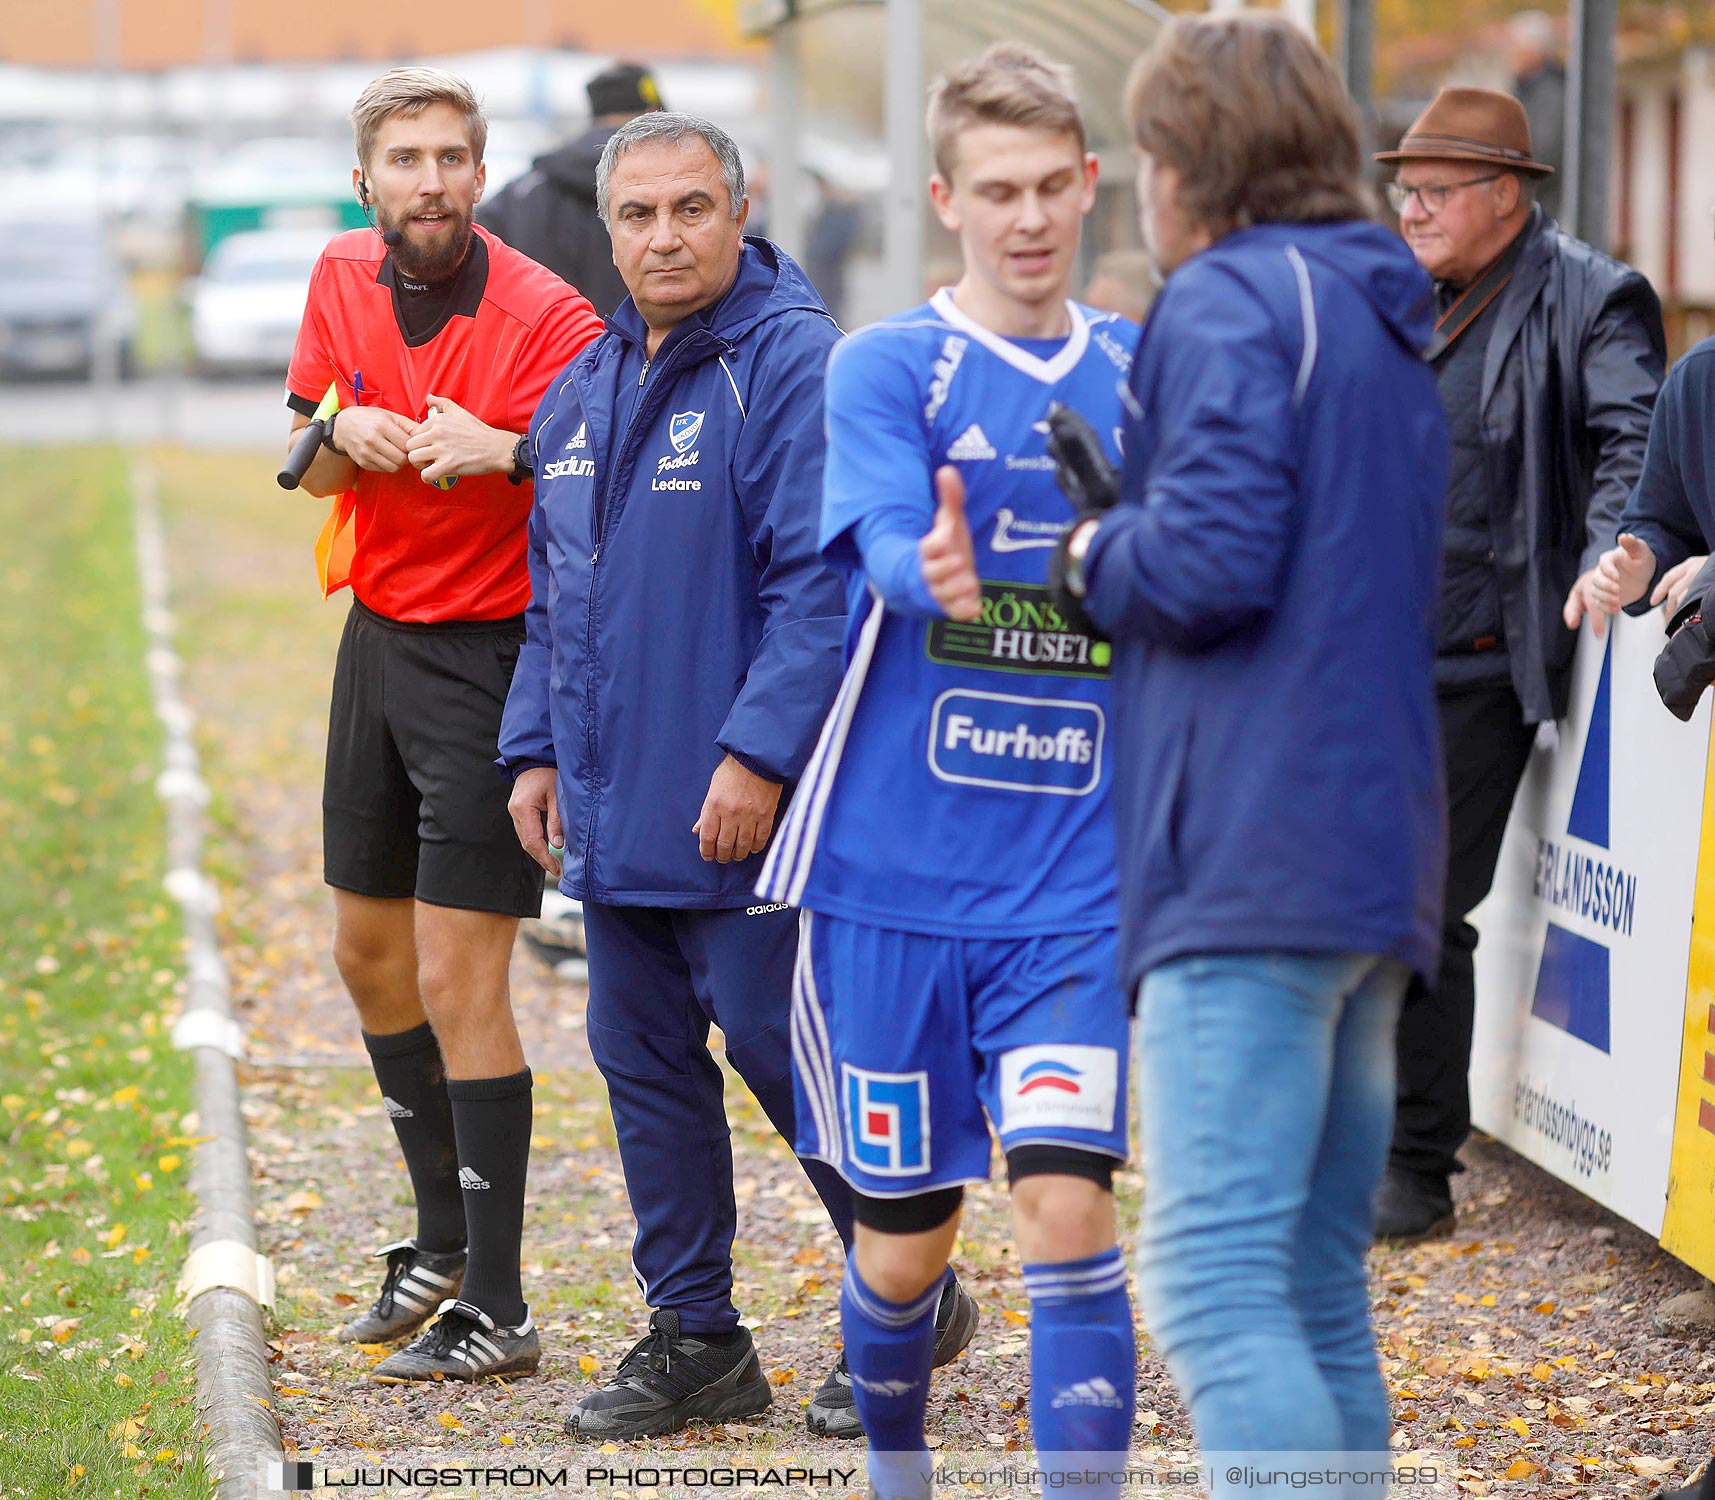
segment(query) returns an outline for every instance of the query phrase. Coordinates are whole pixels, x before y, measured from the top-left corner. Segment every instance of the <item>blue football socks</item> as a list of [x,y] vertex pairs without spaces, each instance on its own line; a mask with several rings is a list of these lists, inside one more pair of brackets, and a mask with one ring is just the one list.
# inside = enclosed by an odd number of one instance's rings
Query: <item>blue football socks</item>
[[925,1438],[925,1416],[935,1334],[935,1315],[943,1284],[941,1279],[914,1301],[903,1304],[885,1300],[865,1285],[853,1258],[848,1260],[841,1295],[842,1328],[855,1405],[869,1443],[869,1479],[882,1500],[928,1500],[932,1465]]
[[[1135,1400],[1135,1343],[1123,1255],[1118,1248],[1072,1262],[1027,1264],[1023,1272],[1031,1305],[1031,1418],[1039,1466],[1046,1474],[1091,1467],[1092,1456],[1112,1457],[1100,1467],[1117,1475],[1112,1486],[1078,1486],[1084,1500],[1113,1500],[1120,1488],[1117,1477],[1129,1452]],[[1050,1480],[1044,1493],[1059,1493]]]

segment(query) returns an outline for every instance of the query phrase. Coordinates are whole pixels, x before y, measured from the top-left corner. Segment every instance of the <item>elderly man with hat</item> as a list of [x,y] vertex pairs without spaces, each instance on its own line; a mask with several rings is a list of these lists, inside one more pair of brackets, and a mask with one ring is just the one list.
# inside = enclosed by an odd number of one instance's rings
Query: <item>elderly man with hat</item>
[[1389,195],[1414,256],[1436,281],[1440,307],[1432,358],[1452,437],[1436,673],[1449,796],[1450,838],[1440,977],[1434,987],[1415,982],[1404,1003],[1398,1035],[1398,1109],[1388,1168],[1377,1202],[1377,1237],[1408,1243],[1453,1231],[1450,1180],[1470,1125],[1468,1070],[1473,1026],[1475,929],[1465,919],[1490,889],[1505,825],[1538,726],[1565,714],[1578,627],[1587,612],[1600,635],[1610,599],[1594,577],[1640,469],[1666,352],[1658,299],[1643,276],[1561,231],[1535,201],[1536,189],[1553,169],[1533,157],[1525,110],[1509,95],[1473,88],[1446,88],[1382,160],[1398,164]]

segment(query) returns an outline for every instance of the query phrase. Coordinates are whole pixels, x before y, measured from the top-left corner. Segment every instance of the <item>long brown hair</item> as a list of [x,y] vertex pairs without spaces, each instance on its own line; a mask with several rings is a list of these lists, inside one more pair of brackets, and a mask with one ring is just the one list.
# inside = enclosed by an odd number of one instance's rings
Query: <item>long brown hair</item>
[[1254,223],[1326,221],[1372,217],[1375,199],[1363,179],[1358,114],[1331,62],[1297,26],[1280,15],[1251,12],[1232,15],[1182,15],[1175,18],[1132,69],[1123,104],[1138,147],[1177,172],[1183,211],[1217,236]]

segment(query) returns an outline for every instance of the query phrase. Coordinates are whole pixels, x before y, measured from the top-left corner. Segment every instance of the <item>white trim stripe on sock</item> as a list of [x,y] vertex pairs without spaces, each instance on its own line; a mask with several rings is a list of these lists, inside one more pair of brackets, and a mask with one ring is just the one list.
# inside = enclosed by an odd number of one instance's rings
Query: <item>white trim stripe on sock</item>
[[918,1322],[927,1314],[931,1314],[937,1305],[942,1291],[942,1285],[938,1282],[913,1303],[903,1306],[883,1302],[868,1292],[848,1265],[845,1284],[846,1293],[861,1313],[871,1321],[883,1327],[897,1329],[908,1327]]

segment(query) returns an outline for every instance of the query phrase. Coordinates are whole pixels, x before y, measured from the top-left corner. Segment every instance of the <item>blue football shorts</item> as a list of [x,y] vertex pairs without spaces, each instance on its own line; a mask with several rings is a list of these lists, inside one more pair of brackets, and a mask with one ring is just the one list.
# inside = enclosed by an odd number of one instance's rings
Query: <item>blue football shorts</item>
[[1004,1149],[1031,1143],[1076,1146],[1124,1160],[1127,1152],[1126,1111],[1129,1010],[1117,977],[1116,934],[1110,929],[1006,939],[942,937],[880,928],[807,911],[802,919],[791,1015],[798,1154],[826,1161],[858,1191],[877,1198],[906,1196],[990,1178],[991,1121]]

